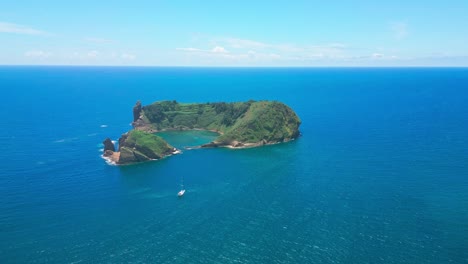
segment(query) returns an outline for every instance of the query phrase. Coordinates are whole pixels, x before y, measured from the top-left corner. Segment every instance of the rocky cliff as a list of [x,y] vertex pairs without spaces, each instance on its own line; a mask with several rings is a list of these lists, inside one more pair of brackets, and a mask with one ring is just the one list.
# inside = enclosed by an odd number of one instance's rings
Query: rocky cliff
[[139,102],[138,100],[133,108],[133,122],[136,122],[140,117],[141,112],[142,108],[140,100]]

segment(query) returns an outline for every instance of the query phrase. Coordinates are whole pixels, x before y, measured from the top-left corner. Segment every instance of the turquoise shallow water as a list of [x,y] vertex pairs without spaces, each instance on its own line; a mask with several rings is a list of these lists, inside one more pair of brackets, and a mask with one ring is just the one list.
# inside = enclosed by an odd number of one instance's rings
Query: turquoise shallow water
[[[140,68],[0,67],[0,82],[3,101],[0,119],[0,263],[123,263],[431,263],[468,263],[468,111],[468,69],[240,69]],[[283,101],[294,109],[302,119],[302,138],[288,143],[244,150],[214,149],[191,150],[164,160],[131,166],[109,166],[100,157],[101,142],[106,136],[116,139],[130,127],[132,105],[140,98],[144,104],[165,99],[187,102],[237,101],[266,99]],[[181,135],[170,133],[164,135],[174,146],[196,145],[214,136],[203,132],[186,132]],[[181,200],[176,197],[182,174],[187,192]]]
[[166,131],[164,132],[160,132],[156,134],[163,138],[167,141],[173,146],[183,151],[184,151],[188,148],[193,147],[197,147],[204,144],[208,143],[216,139],[220,135],[214,132],[208,131]]

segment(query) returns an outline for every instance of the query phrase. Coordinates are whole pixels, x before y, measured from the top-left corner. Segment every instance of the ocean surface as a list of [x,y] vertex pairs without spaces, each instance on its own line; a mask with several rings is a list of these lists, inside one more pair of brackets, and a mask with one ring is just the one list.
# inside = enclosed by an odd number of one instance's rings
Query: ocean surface
[[[351,263],[468,263],[468,69],[458,68],[332,68],[328,69],[274,68],[129,68],[95,67],[1,67],[0,72],[1,109],[0,120],[0,263]],[[279,100],[293,108],[302,120],[300,139],[287,143],[243,150],[217,149],[186,150],[181,154],[158,161],[129,166],[109,166],[101,157],[102,142],[107,136],[115,140],[131,127],[133,105],[140,99],[144,105],[160,100],[176,100],[180,102],[203,102],[261,100]],[[175,146],[195,145],[210,141],[214,135],[206,132],[164,133],[168,141]],[[182,177],[187,191],[183,199],[177,197]]]

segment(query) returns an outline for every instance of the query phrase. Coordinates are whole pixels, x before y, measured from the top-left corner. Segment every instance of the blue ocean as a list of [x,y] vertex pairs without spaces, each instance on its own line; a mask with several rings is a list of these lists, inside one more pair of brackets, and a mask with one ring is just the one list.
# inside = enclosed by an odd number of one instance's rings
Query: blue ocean
[[[468,68],[135,68],[118,67],[1,67],[0,71],[1,110],[0,120],[0,263],[345,263],[349,264],[380,263],[468,263]],[[107,137],[116,140],[131,127],[133,105],[140,99],[144,105],[161,100],[192,102],[246,101],[251,100],[279,100],[294,109],[302,120],[301,137],[292,142],[250,149],[195,149],[159,161],[127,166],[110,166],[101,157],[102,141]],[[171,132],[163,135],[172,145],[179,147],[209,142],[216,136],[208,132]],[[183,178],[186,192],[180,200],[177,196]]]

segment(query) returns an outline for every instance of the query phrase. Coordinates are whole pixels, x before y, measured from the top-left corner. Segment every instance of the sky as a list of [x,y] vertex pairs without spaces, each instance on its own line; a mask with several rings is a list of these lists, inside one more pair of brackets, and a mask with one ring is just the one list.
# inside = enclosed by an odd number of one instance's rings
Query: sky
[[246,1],[178,0],[160,1],[156,0],[112,1],[86,0],[74,1],[30,0],[0,1],[0,65],[83,65],[142,66],[271,66],[276,67],[385,66],[468,66],[468,0],[436,0],[414,1],[401,0],[385,1],[357,0],[325,1],[303,0]]

